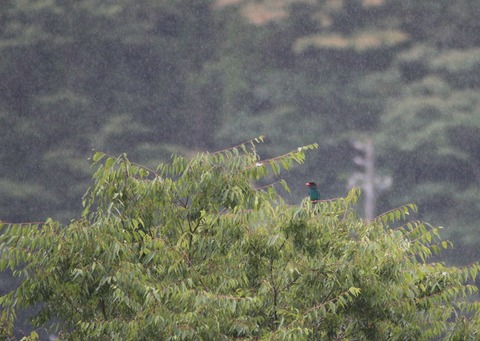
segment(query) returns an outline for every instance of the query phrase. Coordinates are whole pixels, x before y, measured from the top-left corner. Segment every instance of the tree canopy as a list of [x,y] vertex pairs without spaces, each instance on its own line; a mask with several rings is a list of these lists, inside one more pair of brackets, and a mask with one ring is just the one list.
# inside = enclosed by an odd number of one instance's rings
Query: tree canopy
[[[112,2],[85,0],[0,0],[0,221],[44,221],[53,216],[63,229],[79,218],[82,208],[80,199],[93,173],[87,160],[93,147],[115,156],[123,152],[153,170],[159,162],[168,163],[172,153],[186,158],[265,134],[268,138],[259,151],[267,159],[283,154],[293,146],[318,143],[318,148],[305,164],[284,175],[292,190],[279,192],[286,204],[298,205],[304,197],[304,182],[315,181],[325,198],[343,197],[354,182],[365,187],[355,207],[358,212],[369,205],[365,218],[414,201],[420,207],[415,217],[444,227],[442,234],[455,244],[440,256],[449,264],[469,264],[479,260],[479,138],[479,30],[480,2],[473,0],[222,0],[120,0]],[[16,283],[5,271],[0,278],[0,295],[8,292]],[[369,144],[371,151],[369,158],[358,147]],[[362,166],[370,159],[369,171]]]
[[[241,338],[300,340],[363,339],[367,340],[406,339],[426,340],[442,337],[453,340],[476,339],[480,330],[480,306],[469,299],[477,289],[473,283],[480,267],[476,264],[461,268],[431,261],[431,256],[448,247],[449,243],[438,236],[439,229],[408,217],[417,210],[415,205],[406,205],[384,213],[371,220],[359,219],[354,208],[359,196],[359,188],[353,188],[346,197],[312,203],[307,197],[298,205],[287,205],[277,191],[290,189],[284,181],[274,181],[279,174],[305,161],[305,152],[318,146],[308,145],[278,157],[263,159],[255,151],[261,137],[232,148],[213,153],[200,153],[190,159],[174,154],[169,162],[150,167],[131,162],[124,153],[116,157],[95,151],[92,160],[95,171],[92,184],[84,196],[83,216],[65,225],[53,220],[20,224],[2,222],[0,242],[0,269],[10,269],[22,280],[18,287],[0,297],[2,310],[0,332],[4,338],[11,338],[17,308],[38,307],[31,320],[36,327],[54,329],[61,339],[76,340],[226,339]],[[271,184],[255,188],[261,178]],[[36,339],[35,330],[26,339]]]

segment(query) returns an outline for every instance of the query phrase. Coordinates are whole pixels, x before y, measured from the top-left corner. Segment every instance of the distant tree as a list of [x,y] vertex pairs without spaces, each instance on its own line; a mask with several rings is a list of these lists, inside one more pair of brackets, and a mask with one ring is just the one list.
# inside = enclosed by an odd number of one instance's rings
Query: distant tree
[[[406,222],[399,226],[390,226],[416,210],[415,205],[408,205],[385,213],[370,221],[359,219],[352,208],[360,193],[354,188],[346,197],[312,204],[307,198],[295,206],[286,206],[275,190],[276,183],[262,188],[253,187],[252,182],[291,168],[294,163],[304,163],[305,151],[317,147],[310,145],[272,159],[261,160],[254,147],[261,138],[220,152],[199,154],[190,160],[174,155],[170,163],[152,169],[130,162],[124,154],[113,157],[97,151],[92,158],[95,168],[94,183],[85,195],[83,217],[64,226],[50,219],[43,223],[2,224],[0,270],[10,268],[22,281],[18,288],[0,297],[1,315],[0,334],[12,340],[12,326],[17,308],[35,306],[40,307],[31,320],[37,327],[47,327],[52,323],[60,339],[77,340],[227,339],[238,338],[331,340],[335,339],[431,339],[442,336],[454,340],[474,339],[480,330],[480,306],[467,300],[476,287],[468,283],[476,278],[479,267],[475,264],[467,268],[448,267],[440,263],[426,263],[430,256],[449,245],[438,237],[438,229],[418,221]],[[27,339],[35,339],[35,331]]]
[[85,161],[92,145],[112,153],[131,152],[147,161],[152,153],[157,156],[179,151],[175,146],[205,148],[213,143],[211,133],[217,111],[215,107],[217,91],[213,91],[215,77],[207,63],[214,57],[217,31],[217,12],[209,0],[143,1],[125,0],[108,3],[86,0],[44,1],[29,0],[21,1],[5,0],[0,3],[0,46],[2,53],[0,64],[0,123],[2,129],[0,156],[0,203],[4,216],[16,221],[44,219],[45,215],[55,216],[64,223],[80,208],[76,205],[91,174]]
[[415,197],[418,203],[424,209],[423,217],[436,224],[441,223],[451,227],[446,232],[446,236],[457,244],[462,246],[463,252],[456,255],[456,261],[466,264],[479,258],[478,247],[478,219],[480,215],[478,204],[480,172],[479,173],[480,157],[478,152],[480,143],[477,137],[480,132],[480,122],[478,114],[480,107],[480,97],[478,93],[480,83],[475,75],[480,71],[479,48],[463,49],[446,49],[424,44],[418,44],[398,55],[390,69],[384,73],[370,76],[369,84],[372,90],[387,99],[381,121],[380,129],[376,136],[380,162],[390,168],[394,177],[392,191],[384,196],[383,201],[395,206],[409,196]]

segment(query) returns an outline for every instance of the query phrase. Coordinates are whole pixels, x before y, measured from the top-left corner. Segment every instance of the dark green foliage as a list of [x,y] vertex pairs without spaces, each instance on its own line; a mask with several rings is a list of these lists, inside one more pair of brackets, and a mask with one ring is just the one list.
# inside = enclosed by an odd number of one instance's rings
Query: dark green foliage
[[307,197],[300,205],[289,206],[277,195],[274,185],[256,189],[251,183],[291,168],[294,163],[304,163],[304,152],[317,146],[311,145],[272,159],[261,160],[254,149],[259,139],[216,153],[199,154],[189,160],[175,154],[169,163],[162,163],[154,169],[129,161],[124,153],[116,158],[97,151],[93,156],[94,182],[84,197],[85,210],[82,217],[64,226],[50,219],[42,223],[2,224],[0,270],[11,268],[21,279],[21,286],[0,297],[2,312],[0,332],[10,338],[16,309],[41,303],[41,309],[32,319],[39,328],[54,320],[61,339],[76,340],[229,339],[236,338],[329,340],[336,337],[358,340],[460,338],[476,337],[480,327],[479,306],[467,301],[477,288],[469,283],[476,278],[479,267],[475,264],[465,268],[448,267],[441,263],[426,263],[431,255],[449,246],[438,238],[438,229],[417,221],[409,222],[406,217],[417,208],[412,204],[385,213],[370,222],[357,217],[353,209],[359,195],[358,189],[353,189],[346,197],[312,204]]
[[211,144],[212,117],[215,113],[214,105],[201,104],[209,98],[202,88],[202,67],[213,55],[215,45],[216,23],[210,1],[119,1],[109,4],[96,1],[29,1],[5,1],[1,3],[0,46],[3,56],[0,65],[0,122],[2,129],[0,158],[2,218],[17,221],[55,215],[65,221],[78,210],[78,199],[91,174],[85,161],[92,147],[102,148],[112,153],[126,151],[144,155],[170,155],[177,145],[190,145],[194,140],[198,147]]

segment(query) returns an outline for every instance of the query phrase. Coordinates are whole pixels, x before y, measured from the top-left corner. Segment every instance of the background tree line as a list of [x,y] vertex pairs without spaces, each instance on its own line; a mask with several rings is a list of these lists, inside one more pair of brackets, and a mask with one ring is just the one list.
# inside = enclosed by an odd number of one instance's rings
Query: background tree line
[[421,218],[447,227],[445,235],[464,251],[452,255],[451,261],[468,263],[478,258],[479,179],[480,143],[479,87],[480,51],[479,25],[480,4],[473,0],[448,1],[438,0],[337,0],[233,1],[193,0],[89,1],[11,0],[0,3],[0,125],[0,197],[1,219],[12,222],[42,220],[51,215],[65,222],[79,214],[82,194],[92,174],[87,160],[93,147],[114,154],[124,151],[141,163],[154,164],[176,152],[186,155],[199,150],[216,150],[264,133],[270,140],[260,151],[265,156],[281,154],[297,145],[319,142],[319,150],[305,167],[286,176],[293,193],[284,195],[288,202],[297,203],[305,196],[303,183],[307,180],[317,180],[325,197],[337,197],[346,194],[348,180],[355,171],[363,171],[352,161],[359,152],[351,144],[370,138],[375,148],[376,173],[390,178],[392,183],[389,189],[380,193],[376,203],[379,212],[410,202],[418,203]]

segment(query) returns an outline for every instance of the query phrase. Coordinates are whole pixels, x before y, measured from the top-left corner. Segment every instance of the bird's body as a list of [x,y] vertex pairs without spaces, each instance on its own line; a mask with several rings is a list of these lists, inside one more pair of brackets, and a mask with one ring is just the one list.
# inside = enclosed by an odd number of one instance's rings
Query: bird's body
[[310,198],[310,200],[314,202],[320,200],[320,193],[317,188],[317,184],[314,182],[307,182],[306,185],[309,189],[308,190],[308,194]]

